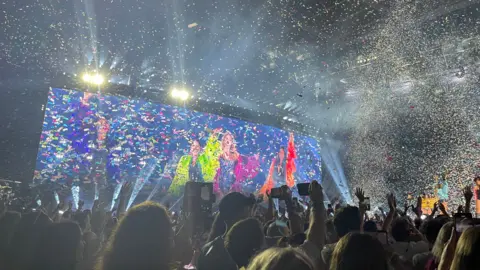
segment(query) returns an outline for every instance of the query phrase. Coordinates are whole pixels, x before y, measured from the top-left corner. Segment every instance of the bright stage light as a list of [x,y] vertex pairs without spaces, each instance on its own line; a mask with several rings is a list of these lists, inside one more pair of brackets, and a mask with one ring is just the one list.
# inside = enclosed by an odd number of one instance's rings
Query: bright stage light
[[188,100],[190,96],[189,92],[187,90],[183,89],[173,88],[171,91],[171,95],[174,99],[178,99],[184,101]]
[[97,73],[93,74],[85,73],[82,77],[83,81],[90,84],[100,85],[104,83],[105,82],[105,78],[100,74]]
[[92,82],[97,85],[99,85],[103,84],[105,80],[103,76],[99,74],[95,74],[92,79]]
[[92,81],[91,80],[91,78],[90,74],[86,73],[82,76],[83,81],[88,82]]

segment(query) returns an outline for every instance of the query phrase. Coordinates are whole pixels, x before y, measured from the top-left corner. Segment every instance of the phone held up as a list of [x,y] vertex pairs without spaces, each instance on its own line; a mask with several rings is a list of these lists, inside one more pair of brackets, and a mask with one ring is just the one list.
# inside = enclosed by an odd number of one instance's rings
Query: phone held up
[[299,183],[295,186],[297,186],[297,190],[300,196],[309,196],[309,189],[310,183]]
[[366,211],[370,211],[371,209],[370,203],[370,199],[369,197],[365,197],[363,202],[362,203],[363,207],[364,206]]

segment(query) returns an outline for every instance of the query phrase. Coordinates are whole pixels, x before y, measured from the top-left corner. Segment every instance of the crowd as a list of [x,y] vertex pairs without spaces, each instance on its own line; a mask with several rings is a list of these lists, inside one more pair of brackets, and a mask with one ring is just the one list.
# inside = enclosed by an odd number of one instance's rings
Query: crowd
[[[227,194],[219,201],[211,226],[204,226],[204,231],[193,234],[197,227],[193,215],[182,214],[173,216],[165,207],[155,202],[147,201],[125,210],[125,206],[131,187],[126,183],[120,192],[117,207],[111,211],[106,211],[101,201],[96,200],[92,209],[84,209],[83,201],[73,210],[72,204],[60,204],[53,209],[25,209],[21,212],[11,210],[6,203],[1,203],[0,222],[0,269],[23,270],[51,269],[60,270],[152,270],[171,269],[226,270],[235,269],[258,270],[262,269],[313,270],[329,269],[333,270],[446,269],[457,270],[480,269],[480,228],[475,226],[475,219],[469,218],[468,213],[457,213],[453,216],[440,202],[426,219],[421,212],[421,197],[415,206],[404,205],[403,209],[398,209],[395,195],[389,194],[384,198],[389,208],[388,213],[370,216],[367,210],[366,197],[362,189],[356,189],[355,194],[359,201],[359,205],[324,204],[324,193],[320,184],[314,181],[310,184],[308,206],[303,207],[286,186],[282,187],[279,210],[275,208],[274,200],[268,195],[261,201],[237,192]],[[468,212],[473,195],[471,189],[464,189],[464,209]]]

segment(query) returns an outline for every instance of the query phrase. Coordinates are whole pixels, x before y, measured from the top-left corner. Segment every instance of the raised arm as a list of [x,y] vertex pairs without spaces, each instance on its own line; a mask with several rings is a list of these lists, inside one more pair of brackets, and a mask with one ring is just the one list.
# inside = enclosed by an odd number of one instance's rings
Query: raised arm
[[364,219],[364,215],[366,212],[366,211],[364,203],[365,198],[363,189],[361,188],[356,188],[355,193],[355,194],[359,201],[360,219],[360,231],[363,232]]
[[396,199],[393,193],[391,193],[387,195],[387,199],[389,208],[389,212],[383,223],[383,228],[382,226],[383,231],[389,231],[391,223],[393,220],[395,216],[396,212]]
[[468,186],[466,186],[463,192],[465,200],[465,213],[470,213],[471,205],[471,201],[473,197],[473,193],[470,187]]
[[282,189],[282,195],[280,199],[285,201],[287,213],[288,213],[288,217],[290,222],[290,231],[291,235],[294,235],[298,233],[303,233],[303,226],[302,221],[300,216],[296,213],[294,203],[293,205],[292,195],[290,189],[285,185],[281,187]]
[[312,202],[312,206],[310,212],[310,222],[308,231],[307,236],[307,240],[315,244],[319,250],[322,250],[325,244],[325,240],[326,230],[325,223],[326,211],[324,205],[323,187],[316,181],[312,181],[309,188],[310,198]]

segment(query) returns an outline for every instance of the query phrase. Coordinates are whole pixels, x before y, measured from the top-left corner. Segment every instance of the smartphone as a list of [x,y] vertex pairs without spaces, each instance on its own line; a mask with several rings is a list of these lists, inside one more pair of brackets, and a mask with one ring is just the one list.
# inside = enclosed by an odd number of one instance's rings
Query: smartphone
[[270,194],[271,198],[278,198],[282,197],[283,192],[282,189],[283,188],[278,187],[280,188],[273,188],[271,189]]
[[369,197],[365,197],[363,202],[363,206],[364,205],[366,210],[369,211],[371,210],[370,202],[370,198]]
[[471,213],[456,213],[454,216],[454,221],[455,229],[457,233],[461,233],[468,228],[473,226],[473,218]]
[[297,189],[300,196],[309,196],[309,189],[310,183],[299,183],[295,186],[297,186]]

